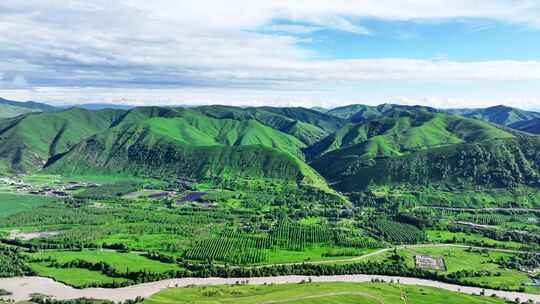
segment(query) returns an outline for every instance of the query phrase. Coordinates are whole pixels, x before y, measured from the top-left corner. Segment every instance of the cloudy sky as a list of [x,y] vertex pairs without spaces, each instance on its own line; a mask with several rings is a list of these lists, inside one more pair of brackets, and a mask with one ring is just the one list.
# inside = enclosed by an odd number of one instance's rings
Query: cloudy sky
[[408,104],[424,104],[441,107],[481,106],[501,104],[540,109],[540,0],[221,0],[80,0],[1,0],[0,8],[0,97],[20,100],[36,100],[59,104],[98,102],[134,104],[225,104],[248,105],[335,106],[355,103],[378,104],[388,102]]

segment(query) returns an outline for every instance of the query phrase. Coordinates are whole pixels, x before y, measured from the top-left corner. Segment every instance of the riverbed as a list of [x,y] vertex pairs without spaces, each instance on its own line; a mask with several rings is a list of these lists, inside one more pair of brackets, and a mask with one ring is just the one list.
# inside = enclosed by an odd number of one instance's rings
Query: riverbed
[[417,285],[433,287],[469,294],[479,294],[484,290],[486,296],[494,295],[511,300],[518,298],[522,301],[532,300],[536,303],[540,303],[540,295],[503,291],[462,286],[422,279],[405,277],[399,277],[372,275],[358,275],[312,276],[287,276],[244,278],[186,278],[165,280],[135,285],[116,289],[96,288],[77,289],[44,277],[26,277],[0,278],[0,287],[12,293],[12,295],[4,298],[20,301],[29,299],[31,294],[38,293],[46,295],[62,300],[81,298],[90,298],[115,301],[123,301],[140,297],[147,298],[163,289],[175,287],[183,287],[191,285],[215,285],[234,284],[245,280],[249,284],[261,285],[270,284],[299,283],[310,279],[314,282],[369,282],[374,279],[409,285]]

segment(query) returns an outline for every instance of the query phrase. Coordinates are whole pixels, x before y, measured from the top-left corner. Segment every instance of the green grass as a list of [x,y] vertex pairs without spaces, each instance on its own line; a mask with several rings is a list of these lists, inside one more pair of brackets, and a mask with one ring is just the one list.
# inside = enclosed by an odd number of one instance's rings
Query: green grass
[[280,249],[270,249],[266,250],[268,259],[265,264],[294,263],[310,261],[340,260],[344,260],[370,253],[378,249],[358,248],[350,248],[355,254],[351,256],[341,256],[327,257],[323,256],[324,253],[344,250],[344,247],[332,246],[324,246],[314,245],[309,247],[302,251],[296,251]]
[[0,119],[5,118],[15,117],[15,116],[31,112],[35,112],[40,110],[33,110],[31,109],[4,104],[0,104]]
[[22,180],[26,183],[31,184],[37,186],[48,186],[53,184],[57,182],[61,182],[62,180],[62,176],[60,175],[49,174],[35,173],[36,174],[27,175],[22,178]]
[[465,243],[468,241],[481,242],[489,246],[493,246],[497,247],[519,249],[524,245],[518,242],[508,241],[500,241],[491,239],[483,236],[479,234],[473,233],[455,232],[435,230],[425,230],[426,233],[430,242],[444,242],[456,240],[457,243]]
[[[109,244],[124,244],[130,248],[143,251],[164,251],[163,249],[173,242],[177,248],[186,249],[192,245],[194,241],[191,240],[187,237],[183,237],[175,235],[167,234],[116,234],[105,237],[99,241]],[[172,253],[167,251],[167,254],[174,254]],[[177,254],[180,252],[174,252]]]
[[120,272],[129,272],[144,271],[144,270],[157,273],[164,272],[171,270],[176,270],[180,269],[177,265],[164,263],[158,261],[152,260],[135,253],[122,253],[107,251],[76,251],[72,252],[68,251],[46,251],[37,253],[31,255],[36,258],[42,258],[51,257],[55,259],[60,263],[66,263],[75,260],[82,260],[93,263],[104,262],[114,267]]
[[60,268],[48,267],[46,263],[31,263],[30,267],[40,276],[48,277],[74,287],[85,287],[92,284],[103,284],[116,282],[119,283],[127,281],[127,279],[121,278],[111,278],[97,271],[93,271],[79,268]]
[[[40,169],[50,156],[60,153],[65,152],[82,140],[91,136],[98,132],[107,128],[123,111],[109,110],[90,111],[76,108],[55,112],[45,112],[28,114],[23,119],[15,118],[0,121],[0,129],[5,130],[0,141],[0,154],[11,169],[34,172]],[[13,148],[20,147],[20,149]]]
[[514,135],[483,122],[445,114],[412,113],[405,115],[386,117],[380,119],[358,124],[349,124],[335,133],[309,149],[309,154],[320,156],[335,150],[340,150],[341,157],[349,157],[353,155],[363,158],[371,158],[379,156],[397,156],[420,150],[446,145],[477,141],[496,138],[510,138]]
[[317,217],[313,216],[311,217],[305,217],[298,220],[298,221],[300,224],[311,225],[321,224],[321,217]]
[[425,304],[443,303],[448,304],[490,304],[499,304],[506,303],[502,300],[493,298],[467,295],[430,287],[415,286],[379,283],[309,283],[305,284],[289,284],[254,286],[245,285],[241,286],[210,286],[167,289],[152,296],[143,303],[148,304],[195,303],[205,304],[224,303],[244,304],[261,303],[328,304],[332,303],[341,304],[355,303],[370,304],[400,304],[404,303]]
[[[500,276],[487,276],[475,278],[462,278],[460,282],[464,283],[473,282],[487,284],[491,287],[516,290],[521,287],[525,287],[526,292],[533,293],[540,293],[540,288],[532,286],[524,286],[522,284],[531,283],[531,279],[525,273],[515,270],[505,269],[492,262],[500,257],[508,257],[514,254],[491,251],[485,253],[473,252],[468,252],[466,248],[452,247],[444,247],[420,247],[403,249],[399,249],[398,252],[405,260],[407,267],[415,267],[414,256],[418,254],[427,255],[437,258],[439,257],[443,258],[447,269],[446,273],[450,273],[464,270],[475,271],[485,270],[493,273],[500,272]],[[390,251],[383,254],[368,258],[368,260],[381,262],[386,260],[393,253]]]
[[0,217],[5,217],[22,211],[29,210],[36,207],[55,201],[55,199],[50,197],[46,197],[33,195],[20,194],[12,193],[0,193]]

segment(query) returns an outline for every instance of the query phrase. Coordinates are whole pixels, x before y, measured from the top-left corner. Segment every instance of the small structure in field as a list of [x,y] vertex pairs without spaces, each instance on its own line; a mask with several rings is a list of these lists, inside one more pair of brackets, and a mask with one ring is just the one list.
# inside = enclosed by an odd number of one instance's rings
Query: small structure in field
[[426,255],[417,255],[413,258],[415,258],[415,264],[417,268],[431,269],[445,271],[446,269],[443,258],[433,258],[432,256]]
[[188,191],[190,192],[186,192],[182,198],[176,200],[176,205],[182,205],[186,203],[187,202],[196,202],[210,204],[202,198],[207,194],[209,194],[207,192],[197,191]]

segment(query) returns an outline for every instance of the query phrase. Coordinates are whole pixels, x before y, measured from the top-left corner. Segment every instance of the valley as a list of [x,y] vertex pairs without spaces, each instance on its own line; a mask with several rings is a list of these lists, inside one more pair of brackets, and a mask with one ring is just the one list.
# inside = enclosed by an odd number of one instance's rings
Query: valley
[[[376,107],[354,107],[323,112],[302,108],[204,106],[191,108],[169,107],[144,107],[92,110],[75,108],[27,113],[0,120],[0,277],[16,300],[26,300],[31,296],[19,287],[26,283],[60,300],[111,294],[102,300],[125,301],[142,295],[150,303],[175,296],[175,289],[151,295],[167,287],[208,284],[233,284],[239,280],[263,283],[298,283],[309,292],[310,284],[320,283],[331,289],[320,297],[379,299],[382,295],[365,291],[373,284],[391,293],[407,287],[411,297],[423,297],[416,284],[479,295],[483,289],[504,297],[539,299],[540,291],[540,140],[537,135],[510,128],[513,122],[496,125],[483,116],[447,112],[431,108],[387,105]],[[452,293],[451,297],[486,303],[499,303],[503,300]],[[339,283],[339,288],[322,282],[365,282],[355,288]],[[379,278],[401,281],[401,285],[370,282]],[[238,294],[250,294],[252,286],[238,286]],[[228,287],[219,286],[216,294],[229,294]],[[196,287],[183,292],[201,293],[206,287]],[[143,286],[161,286],[150,292]],[[299,291],[298,301],[308,296]]]
[[540,304],[540,0],[295,0],[197,0],[118,0],[0,0],[0,304],[515,304]]

